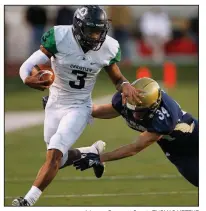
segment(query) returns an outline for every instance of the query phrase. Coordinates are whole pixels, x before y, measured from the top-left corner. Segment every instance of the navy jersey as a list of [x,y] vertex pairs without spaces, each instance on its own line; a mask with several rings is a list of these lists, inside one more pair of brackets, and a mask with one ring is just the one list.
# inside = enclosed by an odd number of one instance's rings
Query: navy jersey
[[118,92],[113,96],[112,100],[112,104],[115,110],[125,119],[128,126],[135,130],[142,132],[145,131],[157,133],[164,136],[157,142],[165,153],[166,155],[170,156],[170,154],[175,155],[193,154],[198,152],[198,122],[188,113],[182,110],[178,103],[169,96],[162,90],[162,99],[159,108],[152,114],[147,118],[143,120],[137,120],[134,118],[131,110],[129,110],[122,105],[122,98],[120,93]]

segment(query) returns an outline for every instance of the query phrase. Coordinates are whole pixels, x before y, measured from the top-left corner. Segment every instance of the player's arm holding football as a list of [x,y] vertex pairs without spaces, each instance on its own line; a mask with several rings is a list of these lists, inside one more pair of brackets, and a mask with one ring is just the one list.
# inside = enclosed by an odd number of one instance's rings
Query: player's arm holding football
[[42,37],[40,49],[35,52],[24,62],[20,68],[20,76],[23,82],[30,87],[35,89],[42,90],[49,88],[48,84],[49,82],[49,80],[40,81],[39,78],[40,74],[42,74],[42,71],[37,71],[37,73],[31,76],[32,69],[37,65],[40,64],[45,64],[49,61],[52,56],[54,56],[57,51],[55,47],[55,42],[52,43],[50,42],[51,36],[54,36],[54,33],[50,33],[53,31],[53,28],[46,32]]

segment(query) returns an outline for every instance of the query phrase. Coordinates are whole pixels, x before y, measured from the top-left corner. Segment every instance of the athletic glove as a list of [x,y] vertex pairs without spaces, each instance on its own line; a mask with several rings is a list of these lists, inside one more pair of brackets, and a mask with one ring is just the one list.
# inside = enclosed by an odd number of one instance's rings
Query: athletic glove
[[103,175],[104,171],[104,165],[105,164],[101,163],[99,155],[94,153],[86,153],[81,155],[81,158],[73,162],[73,166],[78,170],[84,171],[85,170],[93,167],[94,172],[96,177],[99,178]]

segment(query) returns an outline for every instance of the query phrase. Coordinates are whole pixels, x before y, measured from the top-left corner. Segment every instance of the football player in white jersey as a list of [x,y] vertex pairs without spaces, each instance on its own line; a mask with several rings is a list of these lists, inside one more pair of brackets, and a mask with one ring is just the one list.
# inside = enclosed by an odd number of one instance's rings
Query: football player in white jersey
[[[79,158],[79,153],[89,152],[98,153],[102,153],[104,146],[104,142],[98,142],[89,147],[78,150],[69,150],[79,137],[88,123],[92,110],[92,104],[91,95],[98,73],[104,68],[118,91],[122,92],[123,99],[123,103],[126,103],[126,98],[131,100],[140,101],[139,96],[141,92],[132,87],[125,77],[121,73],[116,63],[120,61],[121,55],[120,46],[116,40],[107,35],[109,27],[109,20],[104,10],[97,6],[82,6],[76,10],[73,20],[73,25],[63,26],[54,26],[47,32],[42,37],[40,49],[32,54],[22,65],[20,69],[20,75],[24,83],[30,87],[41,90],[48,88],[50,92],[48,102],[45,109],[44,134],[44,138],[47,148],[46,161],[40,169],[36,178],[29,192],[24,196],[13,200],[12,206],[32,206],[38,200],[42,193],[55,177],[59,169],[64,167],[68,161],[70,162]],[[55,74],[55,79],[51,87],[48,87],[48,81],[39,81],[39,77],[41,71],[35,75],[30,76],[31,71],[34,66],[47,63],[51,58],[51,64]]]

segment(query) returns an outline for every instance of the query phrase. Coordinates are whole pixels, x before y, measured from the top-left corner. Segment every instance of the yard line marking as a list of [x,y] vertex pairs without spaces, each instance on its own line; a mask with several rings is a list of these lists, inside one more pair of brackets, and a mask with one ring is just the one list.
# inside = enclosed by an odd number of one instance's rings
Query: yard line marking
[[[180,175],[166,174],[162,174],[160,175],[154,175],[150,176],[144,175],[138,175],[130,176],[126,175],[120,176],[104,176],[100,179],[103,180],[141,180],[158,179],[174,179],[183,177]],[[64,177],[56,178],[55,181],[97,181],[99,180],[95,177],[86,176],[84,177],[78,177],[74,176],[76,177]],[[5,179],[5,182],[29,182],[34,180],[36,178],[19,178],[13,177],[15,178],[11,178]]]
[[[75,198],[92,197],[109,197],[126,196],[137,196],[154,195],[167,195],[184,194],[198,194],[198,192],[196,191],[171,191],[167,192],[149,192],[131,193],[114,193],[96,194],[80,194],[62,195],[43,195],[42,198]],[[5,199],[12,199],[16,197],[17,196],[5,196]]]
[[[42,124],[43,124],[44,120],[44,112],[42,107],[42,111],[29,111],[11,112],[5,112],[5,133],[9,132],[13,132],[17,130],[20,130],[24,128],[27,128]],[[113,95],[105,95],[100,97],[92,99],[94,104],[99,104],[110,103],[111,100]],[[40,99],[40,103],[41,105],[41,101]]]

